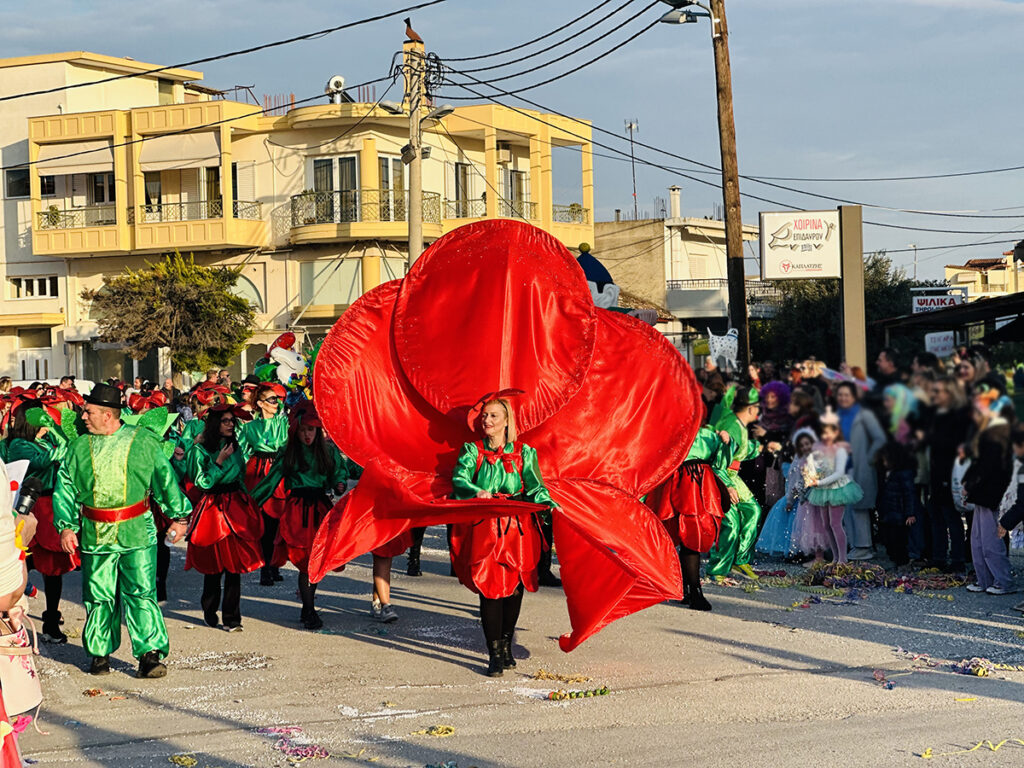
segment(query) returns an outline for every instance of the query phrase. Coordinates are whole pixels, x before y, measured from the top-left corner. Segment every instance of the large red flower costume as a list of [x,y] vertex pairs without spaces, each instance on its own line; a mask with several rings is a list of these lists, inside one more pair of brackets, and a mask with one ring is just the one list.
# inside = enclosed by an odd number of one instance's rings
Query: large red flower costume
[[573,631],[559,640],[566,652],[615,619],[682,594],[680,570],[673,544],[659,520],[639,501],[683,462],[698,427],[701,401],[691,369],[666,339],[649,326],[623,314],[595,308],[581,269],[567,249],[547,233],[522,222],[499,220],[466,225],[441,238],[426,251],[404,279],[388,282],[362,296],[338,321],[321,346],[315,370],[315,397],[327,432],[346,454],[366,468],[358,485],[329,513],[315,540],[309,566],[311,582],[414,526],[529,513],[538,505],[502,499],[450,501],[452,471],[460,446],[477,437],[467,428],[467,411],[484,392],[513,387],[526,391],[514,400],[520,440],[537,449],[544,481],[560,507],[553,514],[554,538]]

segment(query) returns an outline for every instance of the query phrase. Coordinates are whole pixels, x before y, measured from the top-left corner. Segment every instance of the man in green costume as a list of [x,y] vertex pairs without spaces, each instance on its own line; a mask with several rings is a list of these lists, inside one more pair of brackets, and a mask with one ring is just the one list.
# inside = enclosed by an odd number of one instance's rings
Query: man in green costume
[[718,541],[710,554],[706,573],[721,582],[730,571],[756,580],[757,576],[749,564],[757,536],[757,528],[761,511],[758,503],[739,475],[739,467],[742,462],[756,457],[760,453],[761,445],[749,436],[747,428],[757,420],[760,410],[758,392],[754,387],[730,389],[712,417],[712,423],[715,430],[728,432],[730,441],[720,449],[728,458],[727,485],[733,502],[724,516]]
[[148,429],[121,423],[121,392],[114,387],[98,383],[86,400],[83,421],[89,433],[72,441],[59,471],[53,499],[55,521],[64,551],[72,553],[79,544],[80,528],[84,604],[88,615],[83,633],[83,647],[92,657],[90,674],[109,674],[109,655],[120,646],[122,602],[134,656],[139,658],[138,677],[163,677],[167,671],[161,660],[170,650],[165,624],[156,599],[157,532],[148,499],[151,494],[166,515],[174,521],[167,533],[172,542],[183,536],[191,505],[182,493],[157,435]]

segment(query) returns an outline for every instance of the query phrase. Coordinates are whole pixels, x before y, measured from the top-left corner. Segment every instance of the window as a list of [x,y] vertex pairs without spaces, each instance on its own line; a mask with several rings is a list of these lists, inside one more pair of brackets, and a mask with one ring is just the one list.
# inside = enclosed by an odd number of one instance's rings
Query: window
[[57,276],[43,276],[41,277],[15,277],[9,278],[10,289],[9,294],[11,299],[50,298],[59,298],[59,280]]
[[30,196],[29,172],[27,168],[23,169],[18,168],[5,171],[5,193],[7,198],[22,198]]
[[91,204],[95,205],[109,203],[115,202],[115,192],[114,175],[111,173],[95,173],[90,175]]
[[56,195],[56,191],[55,176],[50,175],[48,176],[40,176],[41,197],[51,197]]
[[49,349],[51,346],[51,333],[49,328],[29,328],[18,330],[19,349]]
[[312,189],[317,193],[311,200],[314,210],[306,212],[306,219],[311,217],[318,223],[334,223],[355,221],[359,220],[358,178],[357,158],[354,154],[345,156],[313,158],[311,166]]
[[302,304],[327,305],[347,305],[356,300],[362,293],[360,259],[335,259],[300,263],[300,300]]

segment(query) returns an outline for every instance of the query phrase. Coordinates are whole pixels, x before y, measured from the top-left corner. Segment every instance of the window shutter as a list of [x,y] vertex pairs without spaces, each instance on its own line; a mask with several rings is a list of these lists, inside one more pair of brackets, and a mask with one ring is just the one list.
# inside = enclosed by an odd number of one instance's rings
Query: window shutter
[[234,192],[236,200],[246,202],[256,202],[255,179],[255,163],[251,161],[236,163],[236,169],[237,186]]

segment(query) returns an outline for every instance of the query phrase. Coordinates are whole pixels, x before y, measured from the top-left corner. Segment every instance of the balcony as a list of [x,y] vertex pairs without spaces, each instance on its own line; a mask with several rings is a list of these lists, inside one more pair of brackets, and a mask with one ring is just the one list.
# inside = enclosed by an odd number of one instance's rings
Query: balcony
[[444,219],[482,218],[486,217],[486,201],[482,199],[476,199],[472,200],[444,200]]
[[265,245],[267,238],[267,225],[262,219],[262,205],[253,201],[233,201],[232,210],[233,216],[225,217],[222,199],[212,199],[183,202],[164,202],[141,205],[131,210],[130,217],[135,226],[135,249],[157,251],[182,250],[215,250],[225,248],[251,248]]
[[76,207],[59,207],[53,204],[44,210],[37,211],[33,229],[33,252],[38,255],[64,256],[122,252],[130,250],[130,235],[127,227],[118,226],[116,204],[105,204]]
[[552,206],[552,222],[557,223],[586,225],[590,225],[590,210],[577,203],[566,205],[561,205],[557,204]]
[[527,220],[538,220],[538,205],[534,202],[522,200],[509,201],[503,199],[499,201],[499,216],[506,218],[515,218]]
[[90,227],[112,226],[116,224],[116,205],[94,205],[61,209],[54,205],[43,211],[37,212],[37,229],[44,230],[53,230],[76,229]]
[[[307,192],[291,197],[291,238],[293,243],[324,242],[369,239],[404,240],[408,239],[408,192],[383,189]],[[424,191],[422,205],[424,238],[435,239],[441,235],[441,199],[438,193]]]

